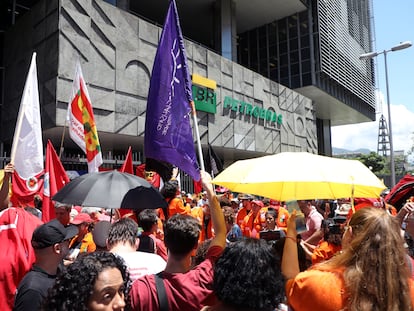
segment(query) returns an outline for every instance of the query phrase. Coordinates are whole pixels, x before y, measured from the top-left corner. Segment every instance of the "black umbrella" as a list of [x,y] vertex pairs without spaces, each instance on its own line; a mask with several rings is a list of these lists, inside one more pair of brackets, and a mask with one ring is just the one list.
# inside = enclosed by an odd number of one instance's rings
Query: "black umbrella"
[[167,203],[157,189],[144,179],[134,175],[113,170],[109,171],[94,173],[90,173],[77,177],[66,185],[52,197],[53,200],[62,203],[92,207],[111,208],[126,208],[136,210],[163,208],[167,208]]

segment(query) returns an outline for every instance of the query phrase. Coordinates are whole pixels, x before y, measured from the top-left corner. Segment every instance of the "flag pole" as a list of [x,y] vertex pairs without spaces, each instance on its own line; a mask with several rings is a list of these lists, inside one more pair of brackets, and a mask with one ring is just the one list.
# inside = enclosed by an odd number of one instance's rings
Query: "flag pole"
[[190,104],[192,112],[194,125],[195,130],[196,134],[197,142],[197,148],[199,155],[200,166],[201,170],[205,171],[203,155],[202,151],[201,142],[198,125],[197,115],[195,107],[194,101],[191,101]]
[[[65,118],[65,121],[62,134],[61,138],[61,142],[59,152],[59,159],[61,159],[62,154],[63,150],[63,146],[65,134],[65,132],[67,124],[67,118]],[[70,106],[70,103],[69,104]]]

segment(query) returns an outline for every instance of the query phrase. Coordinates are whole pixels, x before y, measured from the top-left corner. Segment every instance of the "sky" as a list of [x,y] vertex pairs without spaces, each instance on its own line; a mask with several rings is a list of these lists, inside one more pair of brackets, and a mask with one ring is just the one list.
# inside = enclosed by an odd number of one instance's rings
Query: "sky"
[[[414,80],[412,76],[414,72],[414,46],[406,49],[387,53],[387,61],[392,124],[393,146],[394,151],[401,150],[408,151],[414,144]],[[414,42],[414,0],[373,0],[374,10],[375,36],[375,51],[388,50],[401,42],[408,41]],[[389,123],[387,110],[384,55],[377,55],[377,82],[378,96],[376,121],[351,125],[332,127],[332,147],[343,148],[350,150],[355,150],[361,148],[366,148],[372,151],[377,151],[379,125],[379,119],[382,112]]]

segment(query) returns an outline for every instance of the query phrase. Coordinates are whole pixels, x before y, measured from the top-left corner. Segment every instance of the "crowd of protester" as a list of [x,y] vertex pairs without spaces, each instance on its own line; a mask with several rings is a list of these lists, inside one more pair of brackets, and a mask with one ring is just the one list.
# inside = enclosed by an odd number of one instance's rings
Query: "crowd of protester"
[[[136,211],[124,214],[97,208],[88,208],[55,203],[55,220],[42,224],[38,218],[42,204],[37,201],[36,212],[8,206],[8,191],[0,188],[0,201],[4,201],[2,215],[10,214],[7,219],[11,224],[16,217],[31,217],[32,226],[25,227],[30,233],[9,242],[19,244],[25,255],[27,261],[3,266],[0,273],[4,280],[1,290],[4,295],[4,310],[206,310],[214,311],[337,310],[414,310],[414,300],[414,242],[414,203],[407,202],[397,215],[381,198],[378,204],[353,205],[349,200],[327,201],[297,200],[298,211],[288,211],[285,204],[269,198],[260,198],[250,194],[216,193],[209,174],[202,172],[203,192],[196,194],[182,192],[176,179],[166,182],[160,192],[168,203],[166,214],[162,209]],[[305,216],[306,231],[298,234],[296,226],[298,212]],[[5,169],[6,179],[13,172],[10,166]]]

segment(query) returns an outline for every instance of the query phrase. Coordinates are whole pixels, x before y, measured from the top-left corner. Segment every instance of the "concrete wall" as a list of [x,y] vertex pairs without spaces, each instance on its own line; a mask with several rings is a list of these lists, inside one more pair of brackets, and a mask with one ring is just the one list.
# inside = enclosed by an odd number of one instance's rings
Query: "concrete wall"
[[[20,81],[12,92],[6,91],[6,104],[14,106],[10,114],[2,118],[10,127],[17,114],[20,94],[28,66],[16,66],[20,63],[28,64],[32,50],[37,50],[39,57],[39,82],[41,86],[42,120],[44,129],[64,126],[68,99],[70,95],[76,60],[79,58],[93,105],[98,131],[128,136],[144,136],[146,102],[151,71],[158,42],[161,32],[160,28],[100,0],[60,0],[60,7],[54,6],[45,0],[40,2],[27,19],[13,29],[7,36],[6,47],[12,48],[5,62],[12,77]],[[186,41],[186,49],[191,72],[215,80],[217,84],[217,113],[214,115],[203,112],[198,112],[200,132],[203,144],[209,142],[214,146],[264,153],[275,153],[283,151],[300,151],[317,152],[316,120],[312,100],[263,77],[192,42]],[[223,106],[225,95],[266,109],[270,108],[282,115],[283,121],[280,126],[251,117],[247,118],[239,114],[229,114]],[[27,40],[22,48],[18,47],[22,33],[37,40]],[[45,24],[50,28],[36,26]],[[101,140],[101,144],[105,147],[105,142]]]

